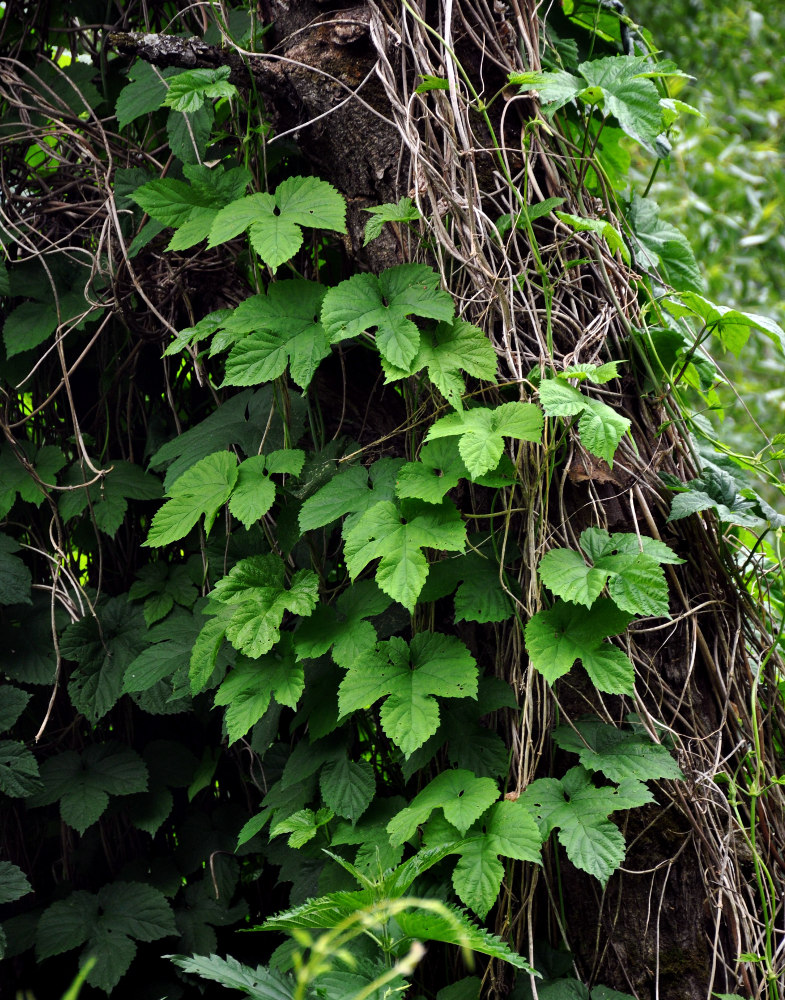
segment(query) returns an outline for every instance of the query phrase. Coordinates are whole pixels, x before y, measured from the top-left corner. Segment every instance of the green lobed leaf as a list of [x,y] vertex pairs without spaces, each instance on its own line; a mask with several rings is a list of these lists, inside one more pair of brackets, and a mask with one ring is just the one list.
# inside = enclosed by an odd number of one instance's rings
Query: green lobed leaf
[[556,212],[557,217],[576,232],[593,232],[603,237],[612,253],[619,252],[625,263],[629,266],[631,262],[629,250],[626,245],[619,230],[606,220],[586,218],[563,212]]
[[322,322],[331,344],[375,329],[377,346],[384,360],[397,369],[407,369],[415,357],[420,346],[420,332],[410,316],[449,321],[454,317],[454,305],[451,296],[439,287],[440,276],[429,267],[419,264],[402,264],[386,270],[378,276],[367,273],[357,274],[327,291],[322,310]]
[[37,761],[29,749],[21,742],[2,740],[0,744],[0,791],[13,798],[26,798],[40,790],[42,786],[39,777],[39,769]]
[[640,76],[652,66],[647,57],[625,56],[614,55],[600,59],[594,59],[581,63],[578,68],[590,88],[596,88],[601,92],[603,113],[615,116],[622,130],[657,156],[656,138],[664,129],[663,113],[659,103],[659,93],[651,81]]
[[425,440],[431,441],[450,436],[460,435],[459,448],[460,454],[471,476],[475,478],[496,468],[502,455],[505,436],[525,441],[537,442],[541,439],[543,423],[542,411],[531,403],[509,402],[495,408],[479,407],[451,414],[436,421],[429,430]]
[[633,664],[622,651],[603,641],[608,637],[620,633],[627,627],[632,616],[621,610],[608,598],[601,598],[587,609],[558,600],[551,609],[538,612],[527,624],[525,631],[525,644],[533,666],[552,684],[571,669],[579,658],[595,686],[606,693],[632,694],[635,676]]
[[589,716],[578,720],[573,726],[558,726],[553,733],[553,739],[561,749],[578,754],[581,763],[588,771],[600,771],[612,781],[620,782],[627,778],[643,781],[654,779],[682,779],[683,774],[666,747],[653,741],[647,733],[619,729],[605,723],[595,717]]
[[247,459],[240,463],[236,483],[232,490],[229,502],[229,510],[248,530],[269,511],[275,500],[276,486],[265,470],[266,462],[265,456],[259,455]]
[[18,866],[6,861],[0,861],[0,905],[13,901],[31,892],[32,888],[26,876]]
[[441,504],[447,492],[455,487],[462,478],[469,478],[469,474],[460,456],[456,442],[452,439],[434,440],[422,448],[418,461],[405,463],[399,470],[396,485],[396,493],[399,498],[410,498],[423,500],[427,503]]
[[140,59],[135,61],[128,71],[128,77],[131,82],[121,90],[116,100],[115,109],[118,129],[122,129],[141,116],[155,111],[161,106],[167,93],[166,79],[176,74],[177,70],[171,67],[161,70]]
[[474,659],[457,637],[425,632],[414,636],[410,645],[397,636],[379,645],[376,653],[363,658],[350,668],[339,689],[339,709],[341,717],[359,709],[368,708],[381,698],[387,696],[381,711],[381,722],[386,733],[401,749],[407,757],[437,731],[439,723],[439,709],[435,697],[477,697],[477,668]]
[[428,564],[423,548],[452,551],[462,551],[465,545],[466,529],[459,512],[452,502],[446,501],[438,506],[413,500],[403,500],[400,507],[389,501],[378,503],[366,511],[348,528],[344,527],[344,556],[350,576],[353,581],[371,561],[380,560],[376,572],[376,581],[382,590],[410,610],[414,608],[428,573]]
[[427,821],[434,809],[441,808],[446,819],[463,837],[472,825],[499,798],[498,786],[494,780],[486,777],[480,778],[466,770],[449,770],[441,773],[419,792],[408,806],[400,812],[387,824],[391,844],[401,844],[409,840],[415,835],[417,827]]
[[266,293],[254,296],[240,304],[224,325],[234,338],[246,333],[233,347],[226,363],[225,385],[254,385],[273,380],[281,375],[289,364],[292,379],[303,389],[307,388],[319,364],[330,352],[328,340],[319,317],[326,289],[317,283],[298,279],[293,279],[270,284]]
[[142,544],[148,546],[163,546],[186,536],[204,514],[205,531],[208,535],[220,508],[226,503],[238,479],[237,461],[235,455],[226,451],[220,451],[204,457],[175,481],[167,490],[169,499],[154,516],[147,538]]
[[225,721],[230,745],[243,736],[259,721],[267,710],[273,696],[279,704],[295,708],[304,689],[305,681],[303,667],[296,662],[290,637],[287,633],[272,651],[253,660],[240,656],[236,664],[215,693],[215,706],[226,706]]

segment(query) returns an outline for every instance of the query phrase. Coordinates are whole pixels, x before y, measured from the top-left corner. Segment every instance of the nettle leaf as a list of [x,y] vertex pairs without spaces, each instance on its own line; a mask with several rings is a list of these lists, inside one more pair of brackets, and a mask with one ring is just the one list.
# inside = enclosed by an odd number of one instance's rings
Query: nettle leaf
[[466,390],[464,379],[459,373],[463,371],[476,378],[495,382],[497,370],[497,357],[492,343],[481,329],[459,318],[455,318],[450,322],[439,323],[435,328],[427,328],[421,331],[419,349],[408,367],[397,366],[382,358],[387,383],[413,375],[426,368],[428,378],[455,409],[462,408],[462,396]]
[[607,637],[624,632],[633,615],[619,609],[611,599],[599,598],[588,609],[558,600],[552,608],[538,612],[528,622],[525,631],[525,645],[533,666],[552,684],[571,669],[576,660],[580,659],[595,687],[602,692],[632,695],[634,688],[635,673],[633,664],[621,650],[604,641]]
[[785,351],[785,331],[769,317],[742,311],[719,305],[693,291],[684,291],[678,299],[666,299],[665,304],[669,312],[678,317],[689,316],[700,319],[706,329],[716,335],[724,348],[738,355],[746,343],[753,329],[760,330]]
[[542,582],[559,597],[590,608],[607,584],[610,595],[618,607],[633,614],[669,617],[667,584],[660,562],[676,563],[683,562],[665,544],[634,534],[617,533],[610,535],[600,528],[587,528],[580,536],[580,546],[594,565],[587,564],[579,552],[566,549],[554,549],[545,554],[540,564],[539,571]]
[[677,228],[659,218],[660,208],[654,200],[633,195],[627,217],[633,234],[636,257],[650,268],[659,271],[663,279],[679,291],[699,292],[703,289],[704,282],[690,243]]
[[344,526],[344,533],[357,522],[360,516],[381,501],[391,501],[395,497],[396,479],[403,462],[399,459],[384,458],[375,462],[367,469],[361,466],[351,466],[339,472],[303,503],[299,516],[300,532],[312,530],[325,526],[345,515],[349,515]]
[[375,582],[366,580],[357,582],[341,594],[334,606],[319,604],[312,615],[302,621],[294,635],[294,646],[298,659],[321,657],[332,648],[332,657],[337,664],[346,669],[352,666],[364,655],[375,651],[377,640],[376,628],[367,619],[383,613],[391,605],[391,598],[380,590]]
[[376,789],[376,781],[372,765],[365,760],[357,762],[350,761],[346,754],[329,762],[322,768],[320,775],[320,788],[325,805],[336,815],[345,817],[354,823],[360,818],[369,806],[374,797]]
[[521,402],[509,402],[495,408],[477,407],[449,415],[438,420],[431,426],[426,437],[427,441],[459,435],[459,452],[472,478],[479,477],[497,467],[502,456],[505,437],[538,443],[541,439],[543,426],[542,412],[535,405]]
[[31,892],[32,888],[26,876],[18,866],[6,861],[0,861],[0,905],[13,901]]
[[23,604],[32,604],[31,594],[32,578],[29,570],[23,561],[17,556],[13,554],[19,550],[20,546],[15,540],[4,534],[0,534],[0,605]]
[[172,962],[185,972],[195,974],[206,980],[216,982],[227,988],[240,990],[254,1000],[293,1000],[296,985],[292,979],[274,970],[258,966],[254,970],[228,955],[226,960],[212,953],[211,955],[195,955],[191,957],[176,955],[169,956]]
[[59,800],[62,820],[81,834],[99,819],[108,806],[110,794],[119,796],[147,791],[148,772],[142,758],[128,746],[117,742],[88,746],[81,754],[74,751],[67,751],[44,762],[41,768],[42,789],[29,799],[30,806],[44,806]]
[[561,212],[556,212],[557,218],[576,232],[593,232],[603,237],[612,253],[619,251],[623,259],[628,265],[631,263],[630,254],[620,232],[609,221],[598,219],[592,219]]
[[357,710],[368,708],[381,698],[386,698],[381,710],[381,721],[385,732],[408,757],[437,731],[439,724],[439,707],[435,696],[454,698],[477,697],[478,673],[475,660],[464,645],[455,637],[429,632],[415,634],[410,645],[398,636],[378,645],[377,652],[360,660],[349,669],[339,688],[339,707],[341,718]]
[[[277,555],[269,554],[253,556],[239,561],[228,575],[219,580],[211,596],[212,604],[208,609],[209,613],[221,612],[222,623],[227,637],[237,650],[251,657],[258,657],[270,651],[280,638],[280,627],[285,611],[306,617],[312,613],[318,599],[318,576],[310,570],[300,570],[294,573],[287,589],[284,563]],[[225,605],[227,610],[223,612],[219,605]]]
[[167,493],[170,498],[154,516],[147,539],[141,544],[148,546],[163,546],[186,536],[204,514],[205,520],[205,534],[209,533],[219,510],[227,501],[238,479],[237,458],[229,451],[218,451],[200,460],[168,487]]
[[222,98],[231,98],[237,95],[237,88],[227,80],[231,71],[229,66],[221,66],[215,69],[198,68],[179,73],[168,80],[169,85],[163,104],[180,112],[193,112],[199,110],[204,104],[206,100]]
[[296,662],[290,633],[286,633],[277,644],[274,650],[253,660],[244,656],[239,657],[236,664],[216,692],[214,702],[216,706],[228,706],[225,713],[225,722],[230,744],[243,736],[260,720],[267,710],[273,697],[281,705],[295,708],[304,689],[305,683],[303,667]]
[[655,779],[683,779],[683,774],[666,747],[657,743],[645,732],[619,729],[592,716],[579,719],[573,727],[564,725],[556,728],[553,733],[553,739],[561,749],[578,754],[581,764],[591,772],[601,771],[611,781],[620,782],[628,778],[644,781]]
[[575,766],[561,780],[550,778],[537,779],[525,789],[519,800],[536,818],[544,841],[553,829],[559,829],[558,838],[575,866],[592,874],[604,885],[623,860],[626,849],[624,838],[619,829],[607,818],[612,812],[647,804],[655,800],[645,784],[633,779],[626,779],[617,787],[597,787],[593,785],[589,772],[581,766]]
[[400,469],[396,484],[396,493],[399,498],[419,499],[431,504],[441,504],[447,492],[456,486],[461,478],[471,478],[460,455],[457,443],[452,439],[442,439],[427,444],[422,448],[418,461],[405,463]]
[[81,962],[92,954],[97,960],[87,977],[87,983],[110,993],[128,969],[136,953],[136,941],[148,942],[178,934],[171,906],[162,892],[152,886],[136,882],[114,882],[103,887],[97,895],[82,891],[75,892],[65,899],[53,903],[41,916],[36,933],[36,956],[41,960],[86,944]]
[[404,499],[399,507],[389,501],[378,503],[361,515],[350,528],[344,527],[344,556],[350,577],[353,581],[371,561],[380,560],[376,572],[376,580],[380,588],[411,611],[414,607],[428,575],[428,563],[422,548],[462,552],[466,539],[466,528],[459,511],[451,501],[444,501],[440,506]]
[[631,424],[629,420],[604,403],[584,395],[576,388],[558,379],[542,380],[539,391],[541,403],[546,414],[550,417],[569,417],[581,414],[578,426],[582,445],[594,455],[605,460],[612,469],[614,455],[623,436],[629,431]]
[[504,961],[531,974],[538,975],[524,958],[511,950],[503,940],[477,925],[459,908],[447,904],[443,904],[449,915],[445,916],[438,912],[410,910],[396,914],[396,923],[407,938],[425,941],[437,941],[471,949],[472,951]]
[[363,209],[362,210],[372,215],[366,225],[363,246],[380,236],[386,222],[412,222],[422,218],[421,214],[410,198],[404,196],[396,203],[387,203]]
[[250,242],[264,262],[274,269],[295,255],[303,242],[302,226],[306,226],[346,233],[345,213],[346,207],[344,199],[332,185],[316,178],[292,176],[285,179],[272,195],[264,192],[258,192],[229,204],[218,213],[211,228],[208,247],[213,247],[232,239],[247,229]]
[[439,287],[440,275],[425,265],[410,263],[384,270],[379,276],[368,273],[357,274],[327,291],[322,310],[322,322],[332,344],[375,329],[376,343],[384,361],[398,369],[407,370],[420,349],[420,331],[410,316],[451,322],[454,314],[454,305],[451,295]]
[[397,814],[386,826],[392,844],[402,844],[414,837],[417,827],[425,823],[436,808],[441,809],[445,818],[463,837],[469,829],[498,798],[499,792],[496,782],[488,777],[479,778],[467,770],[449,770],[441,773],[414,797],[410,805]]
[[307,388],[321,360],[330,354],[330,346],[319,316],[327,289],[317,283],[300,279],[292,279],[269,284],[267,294],[254,295],[240,304],[222,324],[228,336],[237,341],[226,362],[224,385],[253,385],[270,381],[280,376],[289,364],[292,379],[303,389]]
[[104,716],[121,697],[125,672],[130,664],[148,645],[144,620],[140,610],[130,605],[124,596],[109,599],[95,610],[96,617],[90,615],[68,626],[60,639],[60,651],[64,658],[78,662],[78,668],[72,671],[68,687],[70,698],[75,708],[94,723]]

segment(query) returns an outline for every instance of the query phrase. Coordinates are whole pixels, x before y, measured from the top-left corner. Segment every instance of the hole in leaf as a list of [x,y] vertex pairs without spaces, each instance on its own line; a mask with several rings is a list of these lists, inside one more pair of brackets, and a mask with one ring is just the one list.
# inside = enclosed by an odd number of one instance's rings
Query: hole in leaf
[[276,216],[280,216],[281,212],[280,208],[276,205],[273,209],[273,215]]

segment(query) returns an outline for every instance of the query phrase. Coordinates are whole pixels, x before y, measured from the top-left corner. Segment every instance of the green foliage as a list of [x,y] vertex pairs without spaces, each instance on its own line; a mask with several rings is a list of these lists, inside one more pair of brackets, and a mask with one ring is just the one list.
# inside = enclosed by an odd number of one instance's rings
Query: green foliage
[[434,423],[428,432],[425,440],[432,441],[446,437],[459,436],[459,452],[471,476],[477,478],[497,467],[502,456],[505,437],[531,442],[539,442],[543,425],[542,413],[533,404],[518,402],[509,402],[495,408],[477,407],[443,417]]
[[407,223],[416,221],[421,218],[420,212],[408,197],[402,197],[397,204],[388,203],[363,209],[372,216],[366,224],[364,238],[364,246],[381,235],[385,223]]
[[558,829],[558,838],[572,863],[593,875],[604,885],[623,860],[625,853],[624,838],[618,827],[607,818],[613,812],[644,805],[653,801],[653,797],[644,784],[635,778],[625,779],[616,787],[597,787],[592,783],[590,773],[580,765],[570,769],[562,779],[542,778],[531,783],[523,792],[520,800],[534,813],[543,841],[553,830]]
[[454,305],[451,296],[439,287],[439,275],[430,268],[417,264],[403,264],[383,271],[378,277],[371,274],[357,274],[329,290],[325,297],[322,312],[322,322],[332,344],[374,330],[376,344],[383,360],[395,368],[406,372],[417,355],[420,345],[420,331],[410,316],[450,322],[454,314]]
[[554,417],[579,417],[578,427],[582,445],[594,455],[605,460],[612,469],[614,456],[622,438],[630,429],[630,421],[603,402],[587,396],[561,378],[542,380],[539,389],[540,401],[547,416]]

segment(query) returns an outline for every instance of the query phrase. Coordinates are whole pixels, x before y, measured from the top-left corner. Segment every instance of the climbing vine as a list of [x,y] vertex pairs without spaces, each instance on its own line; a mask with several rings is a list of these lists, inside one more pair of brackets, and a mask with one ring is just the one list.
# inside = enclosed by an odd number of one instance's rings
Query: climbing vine
[[[390,990],[457,1000],[483,995],[621,997],[569,955],[570,872],[603,895],[658,812],[696,792],[701,733],[684,728],[680,698],[656,679],[661,645],[683,643],[702,600],[750,614],[739,644],[752,688],[743,710],[725,689],[710,718],[740,739],[712,774],[712,796],[751,856],[754,879],[742,941],[712,985],[774,998],[782,968],[779,854],[769,834],[780,798],[782,585],[773,576],[784,519],[756,492],[750,473],[776,484],[774,460],[728,454],[702,412],[717,410],[719,378],[706,345],[740,351],[754,331],[785,349],[785,334],[771,319],[708,301],[690,244],[626,178],[632,147],[665,160],[681,115],[695,113],[667,89],[680,76],[621,9],[595,2],[569,5],[533,39],[538,58],[505,67],[495,96],[478,97],[471,68],[419,8],[404,3],[404,21],[440,50],[450,68],[410,81],[424,114],[436,105],[480,120],[495,194],[468,207],[426,201],[427,185],[358,209],[291,144],[278,144],[251,66],[264,52],[267,27],[243,9],[196,27],[225,64],[199,67],[148,51],[130,62],[107,48],[88,65],[40,26],[5,61],[3,138],[9,160],[3,228],[3,440],[0,446],[1,785],[7,859],[0,862],[3,962],[25,989],[76,976],[105,994],[182,996],[199,977],[259,998],[384,997]],[[364,248],[394,247],[395,262],[364,271],[351,264],[358,232]],[[503,102],[529,108],[513,171]],[[25,199],[61,189],[68,233]],[[709,626],[696,617],[689,653],[710,674]],[[550,902],[522,928],[540,879]],[[144,37],[116,36],[115,48],[149,46],[155,24]],[[466,975],[455,946],[476,955],[480,975]],[[709,592],[686,592],[696,566]],[[548,140],[559,173],[538,164]],[[106,199],[96,215],[80,185]],[[465,219],[483,215],[482,241]],[[506,288],[489,264],[504,261]],[[628,493],[633,515],[615,511]]]

